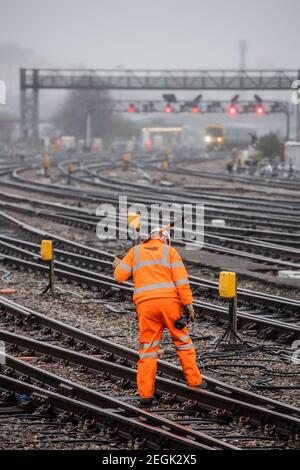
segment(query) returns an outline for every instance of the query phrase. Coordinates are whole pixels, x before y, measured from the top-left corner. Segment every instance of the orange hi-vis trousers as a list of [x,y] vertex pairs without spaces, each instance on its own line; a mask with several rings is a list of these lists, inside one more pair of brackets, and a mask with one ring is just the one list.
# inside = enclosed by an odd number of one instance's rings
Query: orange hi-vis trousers
[[155,390],[155,380],[157,368],[157,353],[159,349],[159,344],[165,326],[169,331],[182,367],[185,378],[189,386],[195,386],[200,385],[202,381],[202,377],[196,363],[196,353],[192,342],[188,334],[188,329],[186,328],[179,330],[175,328],[174,322],[180,318],[182,313],[182,308],[178,299],[174,298],[156,298],[143,301],[137,305],[137,312],[139,323],[139,359],[137,371],[137,379],[138,391],[141,398],[152,398]]

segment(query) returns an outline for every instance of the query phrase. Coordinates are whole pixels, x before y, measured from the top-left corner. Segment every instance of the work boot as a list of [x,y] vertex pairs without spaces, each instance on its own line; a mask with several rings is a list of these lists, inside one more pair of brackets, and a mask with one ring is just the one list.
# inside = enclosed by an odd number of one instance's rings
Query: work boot
[[189,387],[195,389],[199,390],[203,390],[206,389],[208,385],[206,381],[206,380],[203,379],[200,385],[193,386]]
[[203,379],[202,382],[199,387],[201,388],[199,389],[206,389],[208,386],[207,381]]
[[154,398],[140,398],[140,406],[143,407],[150,407],[152,405],[153,399]]

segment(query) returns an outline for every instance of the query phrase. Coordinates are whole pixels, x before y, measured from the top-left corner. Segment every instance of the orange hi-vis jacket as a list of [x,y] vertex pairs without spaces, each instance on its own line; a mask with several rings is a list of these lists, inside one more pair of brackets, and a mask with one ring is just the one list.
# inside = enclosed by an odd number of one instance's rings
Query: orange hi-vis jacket
[[193,303],[191,290],[189,284],[187,272],[180,256],[175,248],[171,247],[158,239],[154,239],[131,248],[115,269],[114,273],[115,279],[119,282],[123,282],[133,276],[134,286],[134,291],[133,300],[137,304],[145,300],[157,298],[178,298],[183,305],[188,305]]

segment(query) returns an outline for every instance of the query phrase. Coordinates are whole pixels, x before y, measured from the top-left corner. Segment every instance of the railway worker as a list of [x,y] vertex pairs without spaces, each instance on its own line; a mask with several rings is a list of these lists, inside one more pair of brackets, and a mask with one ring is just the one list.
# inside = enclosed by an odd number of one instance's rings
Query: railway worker
[[116,258],[113,263],[115,279],[119,282],[123,282],[133,276],[134,286],[133,299],[137,307],[137,313],[139,324],[139,358],[137,372],[137,382],[140,399],[142,406],[150,406],[155,392],[155,379],[157,368],[157,359],[160,341],[164,328],[168,329],[177,352],[188,386],[204,388],[205,384],[196,364],[196,353],[186,326],[182,329],[177,329],[174,322],[181,318],[184,305],[188,315],[188,320],[194,321],[195,313],[192,304],[193,300],[186,270],[181,258],[176,249],[170,246],[170,235],[168,231],[161,232],[158,228],[151,231],[151,238],[147,241],[131,248],[122,260]]
[[50,161],[49,156],[47,152],[45,152],[43,156],[43,163],[44,175],[47,176],[48,176],[49,167],[50,165]]

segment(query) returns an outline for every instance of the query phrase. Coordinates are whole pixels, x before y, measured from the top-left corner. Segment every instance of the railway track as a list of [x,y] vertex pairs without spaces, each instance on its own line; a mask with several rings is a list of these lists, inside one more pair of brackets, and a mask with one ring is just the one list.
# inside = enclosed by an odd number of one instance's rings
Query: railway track
[[[269,216],[267,221],[265,215],[243,213],[238,211],[227,209],[226,213],[220,209],[205,206],[205,222],[209,232],[214,232],[221,231],[222,235],[227,234],[248,237],[252,236],[258,238],[267,237],[267,239],[280,238],[280,242],[284,244],[284,241],[288,238],[291,244],[298,242],[300,237],[300,217],[281,217],[277,214],[276,217]],[[34,206],[44,208],[42,207],[70,210],[74,210],[76,207],[65,206],[61,204],[53,203],[30,198],[21,197],[10,193],[2,192],[0,194],[3,201],[18,202],[27,203]],[[98,202],[118,203],[116,197],[109,193],[102,193],[98,195]],[[211,224],[211,220],[217,217],[221,218],[230,225],[220,227]],[[78,198],[78,194],[74,195],[69,187],[64,193],[58,192],[58,197]],[[137,202],[143,202],[148,205],[151,201],[147,199],[138,199]],[[82,208],[81,212],[86,215],[90,212],[88,209],[84,210]],[[90,202],[97,202],[96,198],[91,197]],[[83,199],[88,198],[84,192],[82,195]],[[134,199],[129,201],[133,203]],[[81,209],[77,208],[78,212]]]
[[[251,241],[245,240],[240,237],[231,237],[211,234],[208,230],[215,229],[206,225],[203,248],[208,251],[232,256],[236,256],[266,265],[265,270],[269,270],[292,269],[296,270],[300,268],[300,249],[289,246],[275,244],[269,241],[257,240]],[[8,202],[0,204],[5,209],[11,209],[15,211],[35,216],[47,218],[57,222],[95,231],[100,218],[92,214],[91,210],[86,215],[85,211],[69,206],[60,206],[56,204],[47,203],[43,204],[41,200],[38,202],[32,202],[33,205],[45,206],[45,210],[41,209],[35,209]],[[198,243],[184,238],[182,241],[173,241],[179,246],[184,246],[192,243],[196,245]],[[285,240],[285,244],[289,244],[289,240]],[[190,231],[186,231],[187,236]],[[51,209],[46,208],[51,207]],[[280,240],[275,241],[280,242]]]
[[[239,198],[222,194],[218,197],[200,194],[201,202],[205,203],[207,217],[222,217],[230,223],[241,222],[243,226],[247,224],[251,226],[260,224],[263,226],[278,228],[286,227],[287,231],[295,230],[299,230],[299,226],[300,218],[294,218],[295,210],[299,210],[299,205],[294,202],[292,207],[290,201],[282,201],[282,204],[277,203],[275,204],[265,199],[259,200],[240,197]],[[117,186],[108,185],[103,193],[103,187],[99,182],[95,183],[88,181],[88,184],[92,184],[97,188],[98,193],[94,193],[89,190],[83,190],[79,188],[72,188],[61,185],[35,181],[28,181],[20,175],[18,171],[14,171],[11,176],[13,180],[3,180],[3,184],[16,188],[25,189],[36,192],[43,192],[47,194],[56,193],[59,197],[66,198],[73,198],[77,199],[82,198],[82,201],[96,201],[105,198],[112,198],[111,190],[117,190],[121,192],[125,189],[120,183],[120,181],[116,182]],[[126,187],[127,193],[132,195],[137,202],[150,202],[156,199],[155,193],[160,192],[159,200],[167,195],[167,200],[170,202],[173,196],[167,192],[166,188],[153,188],[153,190],[148,196],[148,201],[145,197],[145,191],[149,190],[145,186],[138,185],[139,191],[143,190],[144,198],[140,199],[138,192],[132,193],[129,188],[135,185],[130,183],[130,187]],[[174,195],[180,197],[179,202],[190,202],[192,198],[199,198],[199,194],[192,195],[188,192],[188,200],[183,200],[183,193],[174,192]],[[78,178],[74,174],[71,178],[82,182],[82,178]],[[265,213],[268,216],[266,221]],[[246,203],[244,208],[243,201]],[[99,193],[99,188],[101,188],[101,192]]]
[[[252,207],[259,212],[267,207],[269,211],[282,209],[288,212],[299,209],[300,200],[295,198],[291,199],[279,199],[274,202],[270,198],[262,197],[250,197],[241,195],[237,196],[224,193],[216,194],[208,188],[204,188],[191,185],[187,187],[182,187],[180,192],[172,187],[171,188],[158,186],[149,182],[145,185],[145,183],[137,183],[130,181],[103,176],[103,172],[110,170],[116,170],[119,168],[116,164],[109,166],[103,166],[103,164],[96,163],[90,164],[86,161],[76,172],[80,174],[86,175],[86,178],[78,176],[75,179],[84,183],[84,181],[93,186],[99,186],[99,182],[103,183],[107,188],[114,189],[130,191],[135,190],[143,190],[150,193],[163,192],[170,197],[174,196],[185,197],[189,199],[199,198],[200,195],[203,200],[214,202],[230,203],[236,204],[237,202],[249,208]],[[138,163],[132,166],[132,170],[153,170],[162,173],[177,173],[181,174],[181,170],[177,171],[177,168],[165,170],[160,168],[153,167],[143,163]],[[58,167],[64,176],[68,174],[63,162]],[[90,181],[91,178],[97,178],[97,182]],[[20,178],[17,172],[15,172],[15,177]],[[148,176],[149,181],[151,180],[151,175]],[[192,176],[193,173],[186,173]]]
[[[150,412],[139,408],[136,392],[135,369],[138,356],[134,350],[50,318],[6,299],[0,297],[0,339],[8,345],[7,363],[0,371],[0,386],[12,409],[25,393],[32,410],[43,410],[56,417],[65,414],[76,422],[92,423],[91,430],[93,440],[135,447],[159,449],[201,449],[298,448],[300,409],[206,377],[209,388],[205,391],[190,389],[183,384],[181,369],[170,363],[160,360],[155,403]],[[208,202],[208,223],[212,217],[223,215],[233,226],[227,226],[220,237],[219,228],[207,223],[206,249],[259,260],[269,269],[291,268],[298,269],[300,216],[298,200],[288,207],[288,202],[270,203],[262,199],[254,202],[246,198],[239,204],[233,196],[224,202],[208,193],[202,197]],[[91,248],[34,228],[2,212],[0,218],[4,223],[0,235],[0,258],[3,264],[46,274],[47,268],[39,259],[39,243],[42,238],[52,238],[55,245],[57,277],[105,293],[106,298],[128,299],[132,292],[132,284],[118,285],[110,275],[113,254]],[[288,344],[300,337],[299,310],[300,302],[239,288],[239,328],[262,338]],[[70,206],[16,197],[2,192],[2,208],[94,231],[98,220],[91,212]],[[9,186],[79,201],[97,203],[104,201],[117,202],[115,191],[126,190],[131,186],[100,178],[101,190],[95,191],[50,184],[27,182],[16,168],[13,173],[13,180],[6,179],[12,175],[5,170],[1,176]],[[190,275],[190,281],[194,294],[196,310],[204,312],[205,318],[223,322],[227,320],[227,308],[218,300],[216,283]],[[176,191],[163,189],[156,195],[157,189],[137,187],[129,193],[131,198],[148,204],[163,197],[183,201],[200,199],[197,190],[180,194]],[[96,161],[91,168],[83,168],[79,170],[92,178],[99,178]],[[238,220],[244,221],[245,226],[233,227]],[[269,210],[271,214],[269,224],[264,219]],[[83,175],[73,178],[80,182],[85,181]],[[13,228],[6,231],[6,223]]]
[[163,171],[176,174],[196,176],[196,177],[235,182],[256,186],[259,186],[268,188],[272,188],[276,187],[293,191],[299,191],[299,180],[287,180],[280,178],[267,178],[263,179],[255,177],[251,177],[235,175],[231,175],[223,173],[205,171],[201,171],[193,170],[187,168],[183,168],[181,164],[176,167],[171,169],[163,170],[154,166],[147,165],[147,169],[152,169],[156,171]]
[[[39,237],[39,241],[46,236],[54,241],[56,254],[55,271],[58,278],[100,289],[107,289],[126,296],[132,296],[133,286],[129,281],[120,285],[111,275],[111,262],[114,256],[110,253],[103,252],[63,239],[52,234],[46,234],[25,224],[22,224],[17,220],[9,216],[5,219],[31,234]],[[287,343],[297,339],[300,335],[299,313],[300,302],[239,289],[241,300],[238,316],[239,324],[241,328],[252,331],[256,329],[257,334],[262,338],[273,338]],[[2,262],[9,265],[47,274],[48,268],[40,259],[39,252],[40,244],[5,235],[0,235],[0,251],[2,255]],[[203,290],[208,296],[212,293],[217,294],[217,285],[209,281],[204,281],[192,275],[190,280],[195,300],[194,304],[196,308],[208,317],[216,317],[220,320],[227,320],[227,308],[217,303],[210,303],[203,300]],[[269,311],[265,312],[268,305]]]
[[[205,205],[214,209],[222,208],[226,210],[240,208],[245,216],[245,209],[254,211],[258,214],[267,213],[269,217],[273,215],[285,217],[288,216],[293,217],[298,211],[298,222],[299,216],[300,200],[281,200],[274,202],[269,199],[263,198],[251,198],[247,197],[222,194],[218,195],[211,195],[208,191],[204,191],[199,195],[198,191],[194,193],[174,190],[149,184],[147,185],[124,180],[109,178],[97,174],[88,169],[88,163],[85,159],[84,166],[81,165],[77,172],[86,172],[89,176],[88,180],[81,177],[76,176],[76,172],[72,176],[72,180],[94,186],[98,190],[98,199],[102,192],[99,193],[99,189],[109,192],[117,190],[119,194],[125,191],[127,194],[137,197],[141,191],[144,198],[156,199],[167,198],[168,201],[183,202],[187,203],[194,199],[199,200],[199,196]],[[20,174],[29,169],[15,169],[11,174],[11,181],[3,181],[6,185],[21,183],[27,185],[31,188],[47,188],[49,191],[52,187],[58,189],[66,188],[66,185],[53,184],[27,179]],[[100,172],[118,169],[117,163],[112,165],[93,163],[93,167],[98,166]],[[84,190],[75,187],[66,189],[70,192],[75,193],[81,192],[85,195],[96,196],[91,190]],[[67,175],[66,164],[62,163],[57,166],[61,171],[65,178]],[[91,181],[91,176],[98,178],[97,182]],[[133,167],[134,170],[139,167]],[[148,168],[144,166],[142,168]]]
[[[171,448],[203,448],[208,447],[218,449],[248,448],[249,440],[255,440],[255,446],[261,448],[276,446],[291,447],[296,445],[299,420],[299,409],[226,385],[208,377],[208,391],[200,391],[184,386],[180,368],[159,360],[160,373],[157,382],[157,401],[150,413],[139,409],[135,404],[137,396],[124,397],[123,390],[135,387],[135,364],[137,360],[137,352],[117,344],[57,321],[0,297],[2,313],[1,322],[6,320],[8,324],[13,320],[19,329],[24,328],[26,336],[0,329],[0,338],[10,345],[14,356],[8,355],[6,365],[1,375],[1,382],[11,391],[30,395],[39,398],[39,404],[47,404],[59,409],[78,414],[78,409],[83,410],[98,423],[103,423],[103,416],[118,427],[116,433],[123,437],[122,425],[128,419],[128,432],[133,425],[144,438],[143,444],[155,448],[161,440]],[[101,384],[106,380],[119,383],[118,397],[112,398],[53,375],[43,369],[52,361],[79,366],[85,373],[92,372]],[[38,356],[38,368],[22,360],[22,355]],[[39,341],[27,335],[30,330],[30,335],[39,333]],[[70,347],[67,349],[56,344],[63,341]],[[148,426],[138,426],[142,422]],[[157,429],[162,429],[161,433],[156,433]],[[67,396],[61,397],[64,391]],[[46,387],[51,387],[51,393]]]

